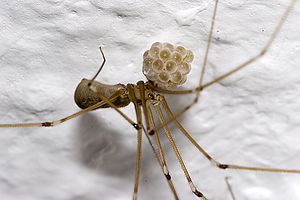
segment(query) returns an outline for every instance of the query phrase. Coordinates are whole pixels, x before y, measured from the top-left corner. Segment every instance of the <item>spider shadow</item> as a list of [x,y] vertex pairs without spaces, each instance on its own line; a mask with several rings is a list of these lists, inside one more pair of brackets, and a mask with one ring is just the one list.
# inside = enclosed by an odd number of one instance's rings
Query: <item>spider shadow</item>
[[[76,128],[75,139],[75,146],[78,152],[77,154],[79,162],[86,167],[100,173],[105,174],[110,176],[121,177],[125,177],[131,184],[135,169],[136,149],[136,145],[132,146],[125,143],[126,139],[128,142],[128,135],[123,135],[118,132],[112,127],[108,124],[104,122],[97,116],[93,113],[88,113],[79,119],[78,124]],[[151,169],[151,159],[143,159],[143,166]],[[135,129],[131,130],[135,133]],[[135,134],[133,139],[136,139]],[[144,154],[143,156],[148,156]]]

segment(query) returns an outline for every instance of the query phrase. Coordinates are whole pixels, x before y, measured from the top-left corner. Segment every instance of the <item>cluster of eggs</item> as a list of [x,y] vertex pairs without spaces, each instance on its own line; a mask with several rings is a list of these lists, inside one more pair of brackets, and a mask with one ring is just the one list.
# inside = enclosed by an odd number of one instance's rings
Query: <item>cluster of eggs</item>
[[186,82],[187,76],[191,69],[191,63],[194,57],[192,51],[189,50],[181,46],[176,46],[169,43],[165,43],[155,42],[150,49],[145,52],[143,56],[144,59],[143,64],[143,72],[147,79],[151,81],[156,85],[163,88],[173,88],[177,86],[181,85]]

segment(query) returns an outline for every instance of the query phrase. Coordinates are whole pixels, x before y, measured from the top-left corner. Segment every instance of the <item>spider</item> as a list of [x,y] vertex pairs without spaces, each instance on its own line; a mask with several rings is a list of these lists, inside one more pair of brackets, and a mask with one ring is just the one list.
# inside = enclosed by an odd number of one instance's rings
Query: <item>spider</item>
[[[202,148],[183,126],[179,122],[177,118],[187,111],[201,100],[201,95],[203,91],[251,64],[266,54],[274,40],[277,36],[283,24],[297,1],[292,0],[288,8],[279,22],[270,38],[262,50],[255,56],[220,76],[208,82],[204,82],[204,78],[212,37],[217,10],[218,0],[216,0],[206,49],[198,85],[194,88],[187,90],[174,90],[176,86],[185,82],[185,76],[189,71],[189,64],[193,58],[193,54],[181,46],[174,46],[168,43],[154,43],[148,52],[144,53],[144,67],[143,72],[149,80],[146,82],[140,81],[135,84],[122,85],[124,84],[109,85],[94,81],[104,66],[106,59],[100,46],[100,51],[104,61],[98,71],[92,79],[83,79],[75,91],[75,101],[82,110],[66,117],[53,121],[30,123],[4,124],[0,124],[0,128],[29,127],[52,127],[72,119],[84,113],[97,109],[111,107],[121,115],[137,131],[137,151],[133,197],[134,200],[138,198],[138,191],[140,170],[142,131],[149,142],[157,160],[172,192],[175,199],[179,199],[173,183],[171,174],[168,169],[160,139],[159,130],[164,130],[163,132],[168,139],[183,171],[192,192],[198,197],[204,199],[208,199],[201,189],[195,185],[176,145],[168,125],[172,122],[180,131],[212,164],[221,169],[227,169],[276,172],[295,173],[300,173],[300,170],[268,168],[234,165],[222,163],[213,158],[206,150]],[[163,94],[177,95],[194,94],[195,96],[191,102],[181,110],[175,113],[172,112]],[[136,119],[132,119],[119,109],[127,105],[132,102],[135,109]],[[155,124],[154,118],[154,114],[158,116],[160,124]],[[175,74],[179,68],[184,72]],[[160,57],[160,62],[155,59]],[[184,60],[185,65],[181,65]],[[141,119],[145,119],[145,124]],[[167,117],[162,113],[166,113]],[[158,74],[153,73],[158,71]]]

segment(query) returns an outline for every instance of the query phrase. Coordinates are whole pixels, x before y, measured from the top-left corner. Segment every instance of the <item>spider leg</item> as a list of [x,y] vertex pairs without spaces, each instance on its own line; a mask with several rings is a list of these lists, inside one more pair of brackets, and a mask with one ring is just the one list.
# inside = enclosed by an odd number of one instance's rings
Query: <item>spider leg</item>
[[[78,116],[93,110],[107,103],[108,102],[103,101],[96,103],[96,104],[84,109],[70,115],[66,117],[56,120],[49,122],[43,122],[25,123],[6,124],[0,124],[0,128],[6,128],[25,127],[39,127],[43,126],[46,127],[55,126],[62,123],[72,119]],[[116,93],[109,98],[110,101],[113,101],[118,98],[119,95],[117,91]]]
[[[156,145],[158,148],[159,155],[158,155],[160,159],[159,160],[160,165],[164,174],[175,199],[175,200],[179,200],[179,198],[176,191],[171,179],[171,176],[168,169],[164,154],[163,150],[158,133],[156,130],[154,133]],[[149,106],[147,106],[150,123],[151,127],[155,127],[155,125],[153,115]],[[149,137],[147,133],[145,134]]]
[[90,81],[88,85],[90,86],[92,82],[93,81],[94,81],[101,71],[105,64],[106,60],[104,53],[101,46],[99,46],[99,49],[101,53],[103,60],[103,61],[99,69],[92,79]]
[[[165,177],[172,192],[175,199],[175,200],[179,200],[176,190],[172,181],[171,178],[164,155],[157,131],[153,134],[155,134],[155,139],[156,145],[158,149],[159,154],[155,149],[147,131],[144,128],[144,131],[149,142],[151,147],[152,147],[153,151]],[[151,102],[148,99],[146,102],[146,95],[145,86],[143,81],[139,81],[137,84],[140,91],[141,100],[145,118],[147,130],[149,130],[151,125],[151,128],[155,127],[154,119],[150,107]]]
[[[201,75],[200,73],[199,87],[201,88],[203,83],[204,77],[205,72],[208,60],[208,56],[211,44],[213,31],[215,26],[215,22],[219,0],[216,0],[215,2],[213,14],[211,21],[211,25],[210,30],[208,37],[207,44],[205,51],[205,53],[202,66]],[[196,99],[198,99],[200,94],[200,90],[197,90],[196,93]]]
[[108,104],[115,110],[129,123],[136,129],[140,128],[139,127],[137,123],[136,123],[131,119],[124,113],[115,105],[112,102],[116,99],[121,95],[122,95],[122,91],[118,91],[113,94],[110,98],[105,97],[105,96],[98,92],[94,91],[92,87],[91,86],[91,90],[93,90],[102,100],[102,101],[82,110],[63,118],[54,121],[48,122],[25,123],[5,124],[0,124],[0,128],[4,128],[23,127],[41,127],[39,126],[50,127],[55,126],[69,120],[74,118],[82,114],[93,110],[105,104]]
[[[169,129],[166,125],[164,128],[164,132],[166,135],[178,160],[185,175],[191,189],[194,194],[198,197],[202,198],[203,200],[207,200],[207,198],[197,189],[192,180],[186,167],[178,149],[173,138]],[[159,119],[162,122],[160,123],[164,123],[165,120],[163,115],[159,104],[155,104],[154,106],[155,110],[158,115]]]
[[202,89],[200,90],[202,90],[228,77],[238,71],[248,66],[262,57],[267,53],[271,46],[274,41],[278,35],[284,23],[287,19],[289,15],[293,9],[295,5],[298,0],[291,0],[290,4],[289,5],[281,18],[279,22],[275,28],[269,39],[265,45],[259,53],[236,67],[211,81],[208,82],[202,85],[202,84],[198,86]]
[[137,154],[136,161],[135,176],[134,187],[133,198],[131,199],[136,200],[137,200],[138,196],[139,177],[140,175],[141,154],[142,136],[142,120],[141,107],[138,105],[137,100],[135,96],[133,86],[131,85],[129,85],[128,90],[129,91],[129,95],[134,105],[136,116],[138,128],[136,128],[137,130]]
[[[188,139],[210,162],[217,167],[221,169],[232,169],[241,170],[260,171],[270,172],[285,173],[300,173],[300,170],[292,169],[288,169],[268,168],[254,167],[246,166],[236,165],[220,163],[207,153],[196,141],[183,127],[178,121],[175,117],[174,122],[177,127]],[[174,116],[167,103],[164,97],[160,95],[160,100],[164,109],[171,118],[173,118]]]
[[143,81],[139,81],[137,84],[140,91],[142,106],[144,113],[146,124],[147,132],[150,128],[149,113],[148,114],[149,110],[149,107],[148,109],[146,103],[145,90],[145,86]]
[[[176,190],[171,179],[171,176],[168,169],[164,155],[160,140],[157,132],[154,132],[156,145],[158,149],[158,153],[155,149],[153,144],[146,130],[144,130],[145,133],[150,145],[152,148],[158,162],[166,179],[175,199],[175,200],[179,200]],[[155,127],[154,119],[150,107],[151,102],[148,99],[146,102],[146,98],[145,87],[144,82],[141,81],[137,83],[137,84],[140,91],[141,100],[143,111],[145,118],[147,129],[148,130],[151,128]]]

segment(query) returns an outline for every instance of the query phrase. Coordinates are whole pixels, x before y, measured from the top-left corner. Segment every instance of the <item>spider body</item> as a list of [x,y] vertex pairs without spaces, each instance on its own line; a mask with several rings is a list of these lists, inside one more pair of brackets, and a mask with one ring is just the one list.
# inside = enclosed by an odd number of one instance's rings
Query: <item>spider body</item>
[[[147,103],[151,101],[157,101],[157,92],[152,89],[156,87],[149,81],[145,82],[143,81],[139,81],[135,84],[130,84],[130,83],[126,85],[122,84],[118,84],[112,85],[104,84],[94,80],[82,79],[76,88],[74,94],[74,98],[75,102],[79,108],[84,109],[94,105],[104,100],[98,95],[100,94],[106,97],[110,97],[117,94],[117,98],[112,102],[117,108],[125,107],[135,100],[138,105],[142,105],[143,100]],[[112,107],[108,104],[104,104],[95,109],[102,108],[107,108]],[[130,97],[129,93],[134,94],[135,98]],[[91,83],[91,86],[88,84]]]

